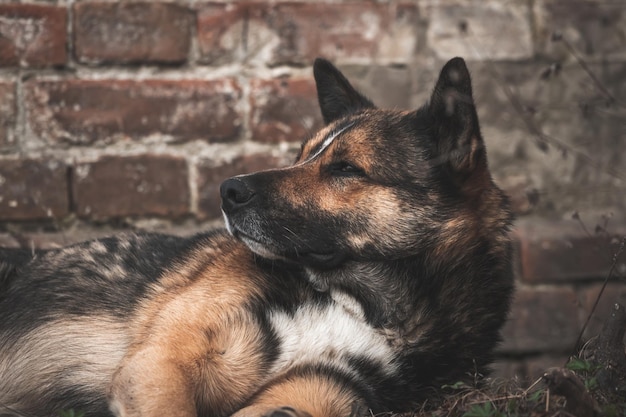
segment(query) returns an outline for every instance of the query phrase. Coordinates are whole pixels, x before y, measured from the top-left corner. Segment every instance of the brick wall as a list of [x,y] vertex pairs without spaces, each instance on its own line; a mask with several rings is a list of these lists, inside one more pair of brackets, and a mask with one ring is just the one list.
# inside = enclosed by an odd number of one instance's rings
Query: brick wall
[[519,289],[501,350],[500,375],[534,376],[546,366],[559,364],[567,357],[612,265],[611,279],[586,335],[594,335],[612,302],[626,302],[626,254],[613,260],[626,230],[626,128],[626,4],[607,0],[566,0],[272,1],[16,1],[0,3],[0,245],[51,247],[131,228],[187,233],[219,224],[218,184],[229,175],[288,164],[304,136],[321,124],[310,66],[316,56],[331,58],[361,90],[382,106],[409,108],[424,104],[444,61],[456,55],[466,57],[473,75],[476,99],[495,179],[511,196],[520,219],[516,227]]

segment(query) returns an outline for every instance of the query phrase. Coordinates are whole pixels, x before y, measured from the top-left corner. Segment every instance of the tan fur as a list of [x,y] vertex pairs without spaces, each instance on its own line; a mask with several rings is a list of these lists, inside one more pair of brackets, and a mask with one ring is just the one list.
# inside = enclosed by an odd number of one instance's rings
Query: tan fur
[[476,240],[476,238],[480,233],[479,227],[471,212],[461,209],[459,215],[450,219],[441,225],[440,234],[438,237],[438,244],[434,247],[433,252],[436,257],[442,259],[447,259],[450,257],[456,257],[463,256]]
[[[42,381],[59,386],[70,386],[78,383],[104,392],[129,342],[124,326],[108,316],[74,318],[71,322],[65,321],[53,321],[33,331],[25,338],[17,350],[0,350],[0,405],[10,407],[20,403],[29,403],[20,397],[26,392],[33,401],[46,394],[40,389],[45,386]],[[101,331],[94,335],[90,331],[96,327]],[[59,374],[64,375],[63,379],[58,378]]]
[[[144,304],[137,315],[139,319],[133,326],[136,337],[115,375],[110,395],[116,411],[122,416],[140,416],[153,415],[184,416],[195,415],[196,405],[201,409],[209,409],[220,415],[232,413],[241,402],[252,394],[249,390],[263,382],[263,360],[257,349],[258,340],[262,335],[257,323],[244,306],[260,289],[251,277],[255,270],[252,258],[239,242],[241,250],[215,256],[220,249],[208,250],[194,254],[189,263],[179,271],[173,271],[162,281],[165,285],[156,289],[157,295]],[[232,241],[224,241],[224,245],[233,245]]]
[[346,189],[333,182],[331,178],[324,172],[325,167],[332,163],[332,157],[345,141],[350,143],[350,153],[352,162],[366,170],[370,168],[374,156],[370,147],[367,143],[369,139],[365,129],[359,128],[353,128],[344,133],[337,140],[330,144],[326,150],[313,159],[315,150],[334,129],[326,128],[304,144],[296,165],[279,170],[288,173],[288,179],[280,184],[280,192],[294,208],[302,208],[313,204],[320,209],[332,213],[342,212],[359,208],[359,203],[373,198],[367,198],[367,193],[371,191],[368,187],[361,187]]
[[345,386],[322,375],[317,374],[301,376],[288,376],[265,389],[253,399],[253,405],[245,408],[236,413],[232,417],[255,417],[266,415],[271,411],[286,404],[296,410],[295,416],[328,417],[346,417],[350,415],[352,404],[360,399],[350,390]]
[[296,208],[313,206],[318,211],[326,213],[331,216],[337,213],[345,213],[348,217],[352,214],[355,225],[368,221],[367,234],[353,235],[348,237],[357,248],[372,245],[382,250],[386,247],[406,247],[405,236],[411,234],[411,230],[400,228],[408,223],[397,217],[405,209],[407,219],[420,218],[419,207],[401,207],[401,203],[392,190],[383,186],[371,183],[355,182],[338,183],[324,172],[325,167],[333,163],[333,156],[343,150],[349,142],[349,149],[344,150],[350,154],[345,158],[367,172],[373,168],[375,156],[371,144],[377,138],[371,138],[367,126],[351,129],[335,140],[321,155],[309,161],[311,154],[329,132],[325,130],[305,144],[299,162],[293,167],[282,169],[289,173],[288,178],[279,185],[280,193]]

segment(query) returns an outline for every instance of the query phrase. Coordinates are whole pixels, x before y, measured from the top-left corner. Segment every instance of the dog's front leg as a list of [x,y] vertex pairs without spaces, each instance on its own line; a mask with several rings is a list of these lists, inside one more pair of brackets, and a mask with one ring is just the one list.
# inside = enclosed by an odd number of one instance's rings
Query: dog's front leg
[[368,410],[366,403],[348,383],[332,376],[310,370],[299,374],[293,374],[280,377],[273,383],[269,384],[255,395],[250,404],[230,417],[346,417],[350,416],[361,417],[364,413],[355,414],[355,405],[359,405],[359,410]]
[[118,417],[155,417],[159,416],[178,417],[191,417],[196,416],[196,408],[193,389],[190,379],[181,364],[163,357],[153,346],[136,352],[130,357],[125,359],[120,367],[114,375],[109,395],[109,404],[112,412]]
[[218,416],[230,415],[237,410],[268,380],[267,371],[272,355],[272,336],[262,318],[249,307],[252,299],[261,297],[260,277],[248,273],[255,270],[254,259],[246,252],[241,254],[238,247],[216,259],[212,247],[196,256],[198,261],[160,279],[160,287],[139,307],[130,326],[130,345],[113,378],[109,393],[110,406],[116,415],[122,417],[188,417],[207,414]]
[[243,310],[223,317],[207,326],[209,319],[183,324],[178,319],[172,322],[179,325],[147,328],[142,334],[146,337],[133,345],[122,361],[113,378],[109,394],[110,407],[118,417],[188,417],[209,412],[214,416],[228,415],[240,408],[251,395],[267,381],[268,355],[267,335],[261,324],[248,312]]

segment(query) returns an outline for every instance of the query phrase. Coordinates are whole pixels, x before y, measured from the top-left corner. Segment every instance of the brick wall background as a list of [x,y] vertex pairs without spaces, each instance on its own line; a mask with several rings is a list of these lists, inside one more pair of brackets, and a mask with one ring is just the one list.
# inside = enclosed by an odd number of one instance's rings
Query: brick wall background
[[414,108],[426,102],[442,63],[456,55],[465,57],[473,74],[475,94],[494,177],[512,198],[519,219],[517,224],[518,292],[497,367],[499,375],[535,376],[550,365],[561,365],[570,352],[607,276],[611,278],[586,334],[595,334],[613,302],[626,303],[626,254],[620,254],[620,243],[626,233],[626,4],[619,0],[533,0],[225,1],[4,1],[0,2],[0,245],[50,247],[129,229],[151,229],[183,234],[220,224],[217,186],[227,176],[290,163],[302,137],[321,124],[310,66],[316,55],[332,59],[364,93],[381,106]]

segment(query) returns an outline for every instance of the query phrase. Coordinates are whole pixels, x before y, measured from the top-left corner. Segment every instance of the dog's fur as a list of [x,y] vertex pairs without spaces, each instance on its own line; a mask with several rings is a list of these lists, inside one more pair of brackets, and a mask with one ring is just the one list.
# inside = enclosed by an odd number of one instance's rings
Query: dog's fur
[[320,58],[313,66],[325,128],[304,142],[294,166],[230,178],[220,186],[227,230],[185,238],[148,234],[112,237],[41,253],[1,251],[0,282],[0,412],[51,417],[61,409],[85,410],[89,417],[114,415],[123,416],[288,416],[345,417],[355,409],[407,411],[419,404],[431,389],[487,367],[507,313],[512,287],[509,229],[511,217],[506,198],[491,180],[471,91],[470,76],[462,59],[456,57],[444,66],[429,103],[417,111],[380,110],[356,91],[335,67]]

